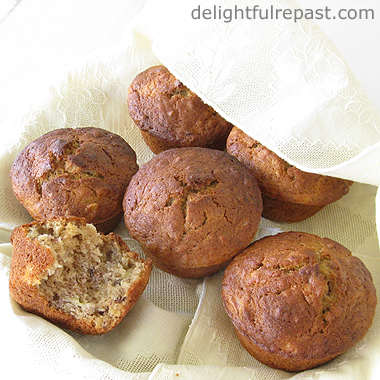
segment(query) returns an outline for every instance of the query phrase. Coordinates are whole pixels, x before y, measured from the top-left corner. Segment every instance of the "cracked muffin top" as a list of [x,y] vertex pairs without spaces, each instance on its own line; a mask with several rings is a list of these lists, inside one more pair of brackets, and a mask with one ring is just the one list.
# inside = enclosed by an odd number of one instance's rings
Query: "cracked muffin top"
[[301,232],[286,232],[261,239],[252,244],[232,261],[225,271],[222,289],[222,299],[226,310],[233,323],[239,339],[250,354],[269,366],[290,371],[298,371],[317,366],[326,362],[346,351],[364,337],[372,322],[377,301],[375,288],[370,273],[360,259],[352,255],[349,250],[332,240]]
[[349,192],[349,186],[352,185],[352,181],[302,171],[294,166],[288,163],[276,154],[248,135],[238,128],[234,127],[229,136],[227,142],[227,152],[236,157],[253,172],[258,182],[263,195],[264,196],[281,201],[313,206],[324,206],[340,199]]
[[255,236],[260,222],[262,209],[261,195],[255,178],[237,159],[222,151],[198,147],[171,149],[161,153],[141,167],[128,186],[123,203],[125,222],[130,233],[141,245],[146,255],[152,259],[155,265],[165,271],[181,277],[201,277],[209,275],[224,267],[230,259],[248,246]]
[[114,133],[98,128],[87,127],[74,129],[66,128],[53,130],[30,143],[17,157],[11,169],[11,176],[13,191],[15,195],[35,220],[44,220],[57,216],[71,216],[84,217],[88,223],[93,223],[101,232],[109,232],[120,219],[122,212],[122,199],[130,179],[137,171],[136,154],[124,139]]
[[144,139],[151,150],[156,154],[170,148],[194,146],[206,147],[223,150],[225,148],[226,140],[232,126],[211,107],[203,102],[198,96],[185,86],[170,73],[165,66],[154,66],[137,75],[128,89],[128,107],[130,116],[141,131]]

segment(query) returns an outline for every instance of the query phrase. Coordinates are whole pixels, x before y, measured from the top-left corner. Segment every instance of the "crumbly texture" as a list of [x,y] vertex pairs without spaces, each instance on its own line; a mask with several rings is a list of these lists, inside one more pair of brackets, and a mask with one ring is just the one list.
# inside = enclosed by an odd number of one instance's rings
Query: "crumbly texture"
[[57,216],[65,217],[70,216],[85,217],[88,223],[93,223],[101,232],[108,233],[116,226],[122,216],[122,199],[130,179],[137,171],[136,154],[124,139],[117,135],[99,128],[72,128],[66,128],[54,130],[42,136],[31,143],[18,155],[12,167],[11,172],[12,185],[14,194],[36,221],[44,220]]
[[261,218],[262,204],[260,191],[253,175],[236,159],[225,152],[198,147],[172,149],[161,153],[140,168],[139,172],[132,179],[125,195],[123,204],[126,225],[130,233],[141,245],[147,256],[151,258],[156,266],[169,273],[182,277],[202,277],[212,274],[226,265],[232,257],[248,246],[256,234]]
[[286,162],[277,155],[236,127],[234,127],[227,140],[227,152],[236,157],[248,168],[252,171],[258,181],[262,194],[264,207],[263,216],[274,221],[285,222],[295,222],[303,220],[313,215],[327,205],[338,200],[348,193],[352,181],[302,171]]
[[145,141],[151,150],[156,154],[170,148],[196,146],[205,147],[224,150],[226,144],[226,140],[232,126],[211,107],[204,103],[198,96],[185,86],[170,73],[165,66],[154,66],[137,75],[128,89],[128,104],[129,114],[139,128]]
[[232,261],[225,271],[222,288],[222,297],[224,306],[234,325],[238,338],[249,353],[266,365],[288,371],[300,371],[318,366],[345,352],[363,338],[371,325],[374,315],[377,301],[375,288],[370,273],[360,259],[351,255],[349,250],[332,240],[301,232],[286,232],[259,240],[252,244]]
[[134,253],[129,251],[127,244],[116,234],[105,235],[98,233],[93,225],[87,224],[84,219],[72,218],[60,218],[41,223],[35,222],[18,227],[14,231],[11,237],[13,248],[9,284],[10,292],[13,298],[26,310],[41,316],[61,327],[80,333],[93,335],[105,333],[116,327],[132,307],[143,292],[148,282],[152,265],[150,260],[143,260]]

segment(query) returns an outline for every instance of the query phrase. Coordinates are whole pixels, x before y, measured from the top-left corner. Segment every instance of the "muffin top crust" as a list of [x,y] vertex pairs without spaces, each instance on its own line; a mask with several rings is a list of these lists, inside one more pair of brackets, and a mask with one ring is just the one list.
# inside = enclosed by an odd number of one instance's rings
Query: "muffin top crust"
[[84,217],[91,223],[96,224],[113,217],[122,211],[122,197],[131,178],[137,171],[136,154],[123,138],[113,133],[99,128],[86,127],[73,129],[69,128],[57,129],[47,133],[29,144],[17,157],[11,169],[11,175],[13,191],[15,195],[35,220],[42,220],[57,216],[73,216]]

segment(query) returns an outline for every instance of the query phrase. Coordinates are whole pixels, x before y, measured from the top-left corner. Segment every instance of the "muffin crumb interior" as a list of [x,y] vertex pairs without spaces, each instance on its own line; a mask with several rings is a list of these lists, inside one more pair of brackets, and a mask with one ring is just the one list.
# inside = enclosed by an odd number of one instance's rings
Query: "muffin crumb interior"
[[54,262],[41,277],[39,287],[43,295],[52,307],[79,318],[90,318],[96,326],[102,326],[120,316],[122,309],[119,304],[126,300],[129,286],[134,282],[143,268],[143,264],[134,260],[126,255],[115,240],[107,239],[96,231],[95,227],[89,224],[81,226],[76,225],[70,222],[64,225],[51,221],[42,224],[38,224],[31,226],[28,235],[29,239],[38,239],[39,243],[50,249],[55,258]]

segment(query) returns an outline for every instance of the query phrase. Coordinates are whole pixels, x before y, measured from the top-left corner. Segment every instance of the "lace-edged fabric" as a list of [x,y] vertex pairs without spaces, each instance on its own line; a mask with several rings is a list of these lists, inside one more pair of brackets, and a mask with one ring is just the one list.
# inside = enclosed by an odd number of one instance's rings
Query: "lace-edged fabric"
[[[331,169],[346,163],[364,153],[380,140],[380,116],[368,98],[341,54],[324,33],[309,19],[295,23],[280,17],[276,19],[239,19],[226,22],[211,19],[194,21],[189,18],[181,21],[182,34],[166,33],[154,46],[155,53],[182,81],[228,120],[283,157],[303,168],[314,171]],[[261,9],[281,9],[298,7],[294,1],[266,0],[259,3]],[[225,0],[219,3],[222,8],[231,8],[235,5],[241,9],[251,5],[248,1],[233,1]],[[203,1],[201,7],[212,9],[213,1]],[[201,37],[202,44],[197,43]],[[180,39],[187,42],[181,44]]]

